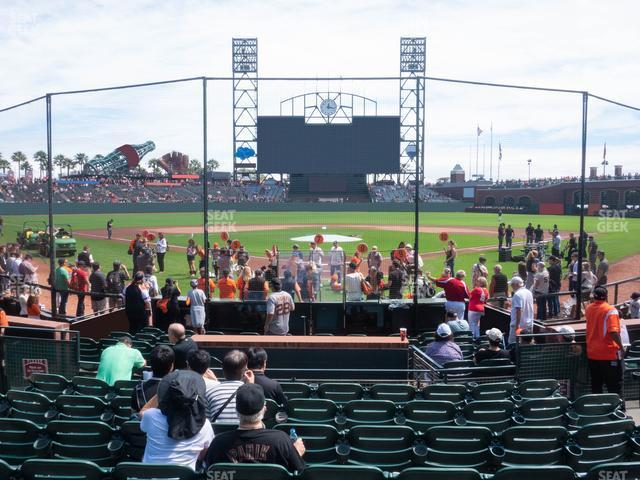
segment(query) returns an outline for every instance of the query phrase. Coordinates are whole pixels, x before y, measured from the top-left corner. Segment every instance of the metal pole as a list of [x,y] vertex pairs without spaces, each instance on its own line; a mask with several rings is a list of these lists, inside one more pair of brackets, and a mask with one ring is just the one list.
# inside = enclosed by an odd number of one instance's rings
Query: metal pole
[[52,121],[51,94],[46,94],[46,126],[47,148],[47,184],[48,206],[49,242],[49,267],[50,271],[49,278],[49,283],[51,287],[51,310],[52,318],[56,318],[57,314],[57,292],[55,284],[55,241],[53,229],[54,222],[53,211],[53,184],[52,177],[53,173],[52,154]]
[[493,143],[493,127],[491,122],[490,149],[490,181],[493,181],[493,165],[492,161]]
[[415,204],[414,219],[415,224],[414,239],[414,273],[413,298],[415,321],[414,325],[417,325],[418,315],[418,270],[419,262],[418,263],[419,250],[419,188],[421,181],[419,164],[418,160],[420,157],[419,134],[420,112],[420,78],[417,79],[416,98],[416,153],[415,188],[415,193],[414,200]]
[[575,318],[580,320],[581,316],[582,288],[582,269],[584,242],[584,218],[585,214],[584,210],[585,200],[585,183],[586,161],[587,127],[588,92],[583,92],[582,97],[582,153],[580,199],[580,214],[578,248],[578,259],[576,297],[576,309]]
[[[208,174],[207,127],[207,80],[205,76],[202,78],[203,124],[203,217],[204,227],[205,269],[205,293],[207,300],[210,296],[209,279],[209,238],[208,231],[209,227],[208,218]],[[207,321],[207,308],[205,308],[205,324]]]

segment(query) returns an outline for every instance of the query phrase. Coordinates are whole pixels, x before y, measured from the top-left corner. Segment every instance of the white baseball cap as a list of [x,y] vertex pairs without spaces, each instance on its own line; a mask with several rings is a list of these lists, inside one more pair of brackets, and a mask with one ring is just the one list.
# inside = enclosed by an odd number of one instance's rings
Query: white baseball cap
[[485,333],[490,340],[493,341],[501,341],[503,338],[503,333],[497,328],[492,328],[488,330]]
[[448,337],[452,335],[452,331],[448,324],[444,323],[443,323],[438,326],[436,331],[436,335],[440,337]]
[[523,285],[524,283],[523,279],[519,276],[514,276],[508,283],[510,284],[508,285],[516,284]]

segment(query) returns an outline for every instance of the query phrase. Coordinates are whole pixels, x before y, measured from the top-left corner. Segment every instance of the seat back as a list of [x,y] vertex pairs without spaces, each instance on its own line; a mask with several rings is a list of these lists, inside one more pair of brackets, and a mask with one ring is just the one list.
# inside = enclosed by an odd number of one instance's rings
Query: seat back
[[80,337],[80,362],[99,362],[100,358],[101,350],[100,344],[92,338]]
[[517,388],[517,395],[523,400],[538,398],[546,398],[555,395],[559,390],[559,383],[557,380],[549,379],[542,379],[540,380],[530,380],[520,383]]
[[13,476],[16,472],[16,468],[13,467],[13,466],[6,462],[0,459],[0,478],[7,479],[15,478]]
[[347,436],[349,446],[348,461],[375,466],[386,471],[394,471],[401,470],[411,464],[413,448],[416,437],[412,428],[405,426],[363,426],[359,425],[350,429]]
[[115,417],[115,421],[116,425],[119,425],[126,421],[130,419],[133,413],[131,405],[131,396],[117,396],[110,401],[109,408],[113,413]]
[[635,428],[634,420],[629,419],[586,425],[573,434],[569,441],[566,450],[566,463],[578,472],[586,472],[592,467],[602,463],[622,460],[626,454],[630,435]]
[[348,429],[354,425],[364,424],[368,425],[379,424],[392,424],[395,418],[396,408],[394,403],[388,400],[354,400],[347,403],[343,406],[343,411]]
[[114,383],[113,387],[112,387],[117,396],[127,397],[131,397],[136,386],[139,382],[139,380],[119,380]]
[[[233,477],[234,480],[288,480],[293,477],[282,465],[254,463],[256,464],[226,463],[219,463],[210,466],[207,470],[207,475],[211,478],[222,478],[229,477],[229,472],[234,472]],[[113,480],[125,480],[125,476],[121,478],[116,478]],[[142,477],[145,478],[159,478],[157,477]],[[187,479],[179,478],[178,480],[189,480]]]
[[136,420],[131,420],[121,424],[120,428],[120,432],[125,442],[124,448],[127,458],[128,458],[134,461],[141,461],[146,447],[146,433],[142,432],[140,428],[140,422]]
[[112,388],[103,380],[91,377],[81,376],[75,376],[72,380],[74,391],[81,395],[88,395],[98,397],[105,397],[110,394],[114,394]]
[[54,420],[47,425],[46,432],[51,439],[51,452],[54,456],[65,459],[82,459],[94,462],[100,466],[112,466],[118,460],[113,456],[108,445],[116,431],[106,423],[98,421],[70,421]]
[[563,459],[563,448],[568,434],[565,428],[561,427],[527,426],[515,426],[504,431],[501,436],[504,453],[502,460],[502,465],[507,466],[536,465],[553,465],[560,464]]
[[289,400],[299,398],[309,398],[311,395],[311,389],[309,385],[305,383],[295,382],[279,382],[285,395]]
[[617,394],[588,394],[580,397],[571,404],[569,413],[571,425],[582,426],[594,423],[605,422],[609,420],[617,420],[626,418],[626,415],[620,409],[622,404],[621,400]]
[[433,426],[446,425],[453,425],[456,413],[456,407],[453,402],[442,400],[414,400],[404,405],[403,410],[406,425],[420,431],[425,431]]
[[1,459],[13,465],[18,465],[30,458],[34,458],[38,455],[33,446],[34,443],[42,433],[42,428],[28,420],[8,418],[0,418],[0,459]]
[[589,470],[586,479],[587,480],[616,479],[620,479],[640,478],[640,462],[617,462],[613,463],[606,463],[595,466]]
[[441,467],[470,468],[482,469],[486,467],[490,458],[489,448],[492,440],[492,431],[485,427],[469,426],[462,428],[455,426],[441,426],[430,428],[424,435],[427,446],[427,454],[425,462],[431,466]]
[[68,391],[71,386],[71,382],[66,378],[60,375],[54,374],[47,374],[33,373],[29,378],[30,386],[32,390],[43,394],[49,398],[54,399],[58,396]]
[[342,404],[354,400],[358,400],[362,398],[364,393],[364,389],[361,385],[354,383],[324,383],[319,386],[317,392],[318,398],[328,399],[340,404]]
[[542,479],[547,480],[575,480],[576,476],[573,470],[567,466],[558,465],[554,466],[505,467],[497,471],[492,480],[538,480]]
[[337,460],[335,448],[338,442],[339,434],[335,427],[328,425],[319,425],[284,423],[275,426],[275,429],[284,431],[285,433],[289,434],[292,428],[295,429],[297,436],[303,439],[305,446],[305,451],[304,460],[309,464],[325,464],[336,463]]
[[20,474],[24,480],[100,480],[107,477],[107,472],[92,462],[80,460],[64,460],[32,459],[26,461],[20,468]]
[[511,425],[514,406],[512,402],[508,400],[477,400],[469,403],[463,409],[463,413],[466,424],[471,425],[486,426],[496,433],[500,433]]
[[393,402],[396,404],[402,404],[411,401],[415,398],[416,392],[413,386],[405,384],[375,384],[369,390],[369,394],[372,399],[379,400],[388,400]]
[[42,425],[55,418],[58,413],[53,403],[48,397],[41,393],[17,390],[8,390],[6,397],[11,408],[10,417],[15,418],[30,420],[37,424]]
[[305,469],[301,476],[301,480],[333,480],[338,479],[361,480],[384,480],[385,476],[382,470],[372,466],[358,465],[311,465]]
[[456,468],[455,470],[448,468],[426,467],[412,467],[402,471],[397,478],[397,480],[473,480],[480,480],[483,478],[477,470],[469,468]]
[[104,401],[97,397],[84,395],[62,395],[57,398],[55,403],[56,407],[60,413],[59,420],[84,420],[95,421],[99,420],[106,409],[107,405]]
[[455,404],[463,402],[467,393],[467,386],[460,384],[429,384],[422,391],[423,398],[426,400],[442,400],[449,401]]
[[293,399],[288,402],[287,411],[288,421],[292,423],[318,423],[329,424],[334,422],[337,411],[337,406],[333,401],[325,399]]
[[515,383],[511,382],[498,382],[494,383],[488,383],[475,385],[470,392],[471,395],[474,400],[505,400],[510,398],[512,393],[515,388]]
[[524,401],[518,408],[518,412],[522,417],[524,424],[531,426],[562,426],[564,423],[564,417],[570,402],[564,397],[549,397],[547,398],[537,398]]
[[164,479],[181,480],[194,480],[198,478],[197,474],[190,468],[184,466],[165,464],[160,465],[154,464],[126,462],[120,462],[113,470],[111,474],[112,480],[128,480],[132,479],[141,480],[160,480]]

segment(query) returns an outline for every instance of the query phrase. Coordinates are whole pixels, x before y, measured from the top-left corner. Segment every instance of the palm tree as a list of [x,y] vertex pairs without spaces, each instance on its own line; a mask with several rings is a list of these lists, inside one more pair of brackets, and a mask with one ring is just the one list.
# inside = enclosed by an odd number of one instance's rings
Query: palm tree
[[33,154],[33,159],[35,163],[39,166],[40,174],[40,178],[42,178],[43,171],[46,171],[48,167],[48,157],[47,153],[41,150],[38,151]]
[[154,175],[158,175],[162,173],[162,169],[159,165],[159,159],[155,158],[153,158],[148,161],[148,165]]
[[18,181],[20,178],[20,171],[22,163],[26,161],[27,159],[26,155],[22,152],[18,151],[13,153],[10,160],[18,165],[17,169],[18,171]]
[[23,170],[26,178],[27,171],[32,171],[32,167],[29,161],[28,161],[25,156],[25,160],[18,166]]
[[10,162],[5,159],[0,152],[0,169],[1,169],[3,174],[7,172],[5,171],[10,168]]
[[72,158],[66,157],[65,155],[64,160],[63,168],[64,167],[66,168],[66,172],[67,178],[70,174],[70,169],[71,169],[76,165],[76,161]]
[[212,158],[208,160],[207,164],[207,168],[209,172],[217,170],[219,167],[220,166],[218,161],[216,159]]
[[195,174],[199,175],[202,174],[203,169],[202,164],[198,159],[193,158],[189,160],[188,171],[191,174]]
[[80,168],[80,173],[82,173],[84,165],[89,161],[89,159],[87,155],[83,153],[77,153],[74,158],[75,158],[76,163]]
[[63,176],[62,175],[62,169],[65,164],[66,159],[64,155],[62,154],[57,154],[53,159],[53,163],[54,165],[59,167],[60,168],[59,173],[59,177]]

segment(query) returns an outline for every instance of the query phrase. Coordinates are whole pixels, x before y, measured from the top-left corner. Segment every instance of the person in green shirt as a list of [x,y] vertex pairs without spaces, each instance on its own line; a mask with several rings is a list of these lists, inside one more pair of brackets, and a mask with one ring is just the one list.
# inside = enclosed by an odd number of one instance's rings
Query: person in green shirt
[[59,299],[58,314],[62,315],[66,315],[66,307],[69,294],[69,287],[71,275],[66,267],[66,260],[63,258],[58,258],[58,267],[55,271],[54,280],[54,286],[59,295]]
[[145,366],[146,362],[139,350],[131,347],[132,343],[129,337],[124,336],[119,339],[118,343],[105,349],[102,353],[96,378],[103,380],[108,384],[112,385],[119,380],[131,380],[132,368],[141,368]]

